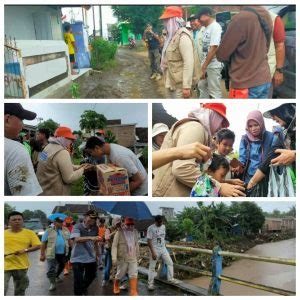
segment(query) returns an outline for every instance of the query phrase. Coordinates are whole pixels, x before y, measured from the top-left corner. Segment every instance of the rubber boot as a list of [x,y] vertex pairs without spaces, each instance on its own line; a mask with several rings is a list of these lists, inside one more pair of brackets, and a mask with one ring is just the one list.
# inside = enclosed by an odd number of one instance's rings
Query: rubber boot
[[137,287],[137,278],[131,278],[129,279],[130,287],[130,296],[138,296]]
[[115,279],[114,283],[113,292],[115,294],[120,294],[120,289],[119,285],[120,281],[116,279]]

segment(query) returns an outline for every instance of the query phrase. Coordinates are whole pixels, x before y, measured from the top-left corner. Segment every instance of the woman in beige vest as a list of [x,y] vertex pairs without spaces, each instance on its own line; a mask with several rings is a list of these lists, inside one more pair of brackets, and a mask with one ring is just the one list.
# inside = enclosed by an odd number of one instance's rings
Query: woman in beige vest
[[[167,98],[191,98],[193,80],[196,73],[195,70],[197,69],[196,60],[197,55],[194,47],[192,34],[184,27],[184,20],[182,19],[183,13],[181,7],[174,6],[170,6],[165,9],[163,15],[159,18],[164,21],[164,26],[167,31],[167,36],[165,40],[162,52],[161,68],[165,76],[165,86],[167,94]],[[194,83],[198,80],[194,79]]]
[[71,129],[67,127],[59,127],[55,132],[54,137],[49,138],[49,143],[39,155],[39,161],[36,175],[43,190],[42,195],[70,195],[71,189],[71,184],[79,179],[83,174],[84,170],[87,165],[76,166],[72,164],[70,153],[67,150],[70,145],[76,138],[72,133]]
[[[199,143],[206,146],[211,146],[212,137],[219,129],[230,126],[226,116],[226,108],[224,104],[218,103],[208,103],[201,106],[201,107],[191,112],[188,117],[175,123],[167,134],[163,144],[161,150],[169,149],[175,147],[179,147],[193,143]],[[153,197],[189,197],[192,188],[196,182],[197,178],[202,174],[198,161],[194,158],[183,160],[176,160],[170,162],[156,170],[155,176],[153,180]],[[216,182],[221,196],[245,196],[243,187],[226,183],[220,183]]]

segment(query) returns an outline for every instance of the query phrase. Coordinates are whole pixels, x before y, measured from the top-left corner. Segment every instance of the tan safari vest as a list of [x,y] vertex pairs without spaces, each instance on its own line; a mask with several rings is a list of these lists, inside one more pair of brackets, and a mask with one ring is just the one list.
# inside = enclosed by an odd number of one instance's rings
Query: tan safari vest
[[193,47],[194,67],[192,84],[195,85],[197,84],[200,78],[201,66],[200,62],[194,42],[194,40],[191,34],[187,29],[183,27],[178,30],[175,34],[172,40],[166,49],[166,53],[167,65],[170,78],[176,85],[182,84],[183,78],[183,60],[179,48],[179,44],[181,36],[185,34],[189,37],[192,43]]
[[[49,259],[55,258],[55,248],[57,236],[57,232],[56,229],[52,228],[49,228],[48,231],[48,236],[46,254],[46,258]],[[70,237],[70,233],[69,230],[63,227],[61,231],[63,237],[65,242],[65,254],[67,257],[69,250],[69,248],[68,241]]]
[[[153,189],[152,187],[154,197],[189,197],[192,187],[186,185],[177,180],[172,171],[173,162],[167,164],[156,170],[155,176],[153,180]],[[199,131],[199,137],[195,141],[191,135],[190,141],[197,142],[207,145],[209,144],[209,135],[204,127],[198,119],[190,118],[186,118],[179,121],[174,124],[165,137],[161,150],[168,149],[173,147],[177,147],[177,142],[178,138],[181,134],[189,137],[191,128],[192,125],[195,129],[195,125]],[[190,178],[191,183],[194,180],[196,184],[196,178]],[[187,161],[182,161],[183,166]],[[196,161],[192,159],[192,164]],[[200,176],[200,169],[199,174]]]

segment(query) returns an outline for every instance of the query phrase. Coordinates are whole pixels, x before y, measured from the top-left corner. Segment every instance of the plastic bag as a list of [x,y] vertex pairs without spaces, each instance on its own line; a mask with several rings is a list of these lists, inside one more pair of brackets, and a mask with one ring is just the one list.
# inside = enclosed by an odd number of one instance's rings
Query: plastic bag
[[295,197],[295,192],[291,176],[291,172],[289,171],[290,167],[286,166],[270,166],[269,184],[268,191],[268,197]]

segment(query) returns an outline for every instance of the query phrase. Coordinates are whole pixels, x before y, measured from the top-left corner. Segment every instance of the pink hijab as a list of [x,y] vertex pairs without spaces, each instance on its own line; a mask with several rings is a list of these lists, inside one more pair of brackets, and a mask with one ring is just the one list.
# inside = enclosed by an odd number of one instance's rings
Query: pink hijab
[[246,128],[246,133],[248,137],[251,142],[260,140],[260,138],[255,137],[249,132],[248,127],[249,121],[252,120],[258,123],[261,129],[260,134],[261,137],[263,133],[264,133],[266,129],[265,130],[265,125],[263,116],[261,112],[257,110],[250,112],[247,117]]

